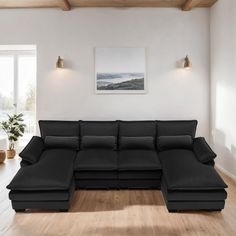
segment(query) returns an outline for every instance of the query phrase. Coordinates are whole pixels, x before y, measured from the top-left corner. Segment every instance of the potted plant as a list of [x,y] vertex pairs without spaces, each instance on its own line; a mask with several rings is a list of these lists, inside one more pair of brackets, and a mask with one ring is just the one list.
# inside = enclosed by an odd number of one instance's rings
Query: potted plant
[[4,162],[6,157],[6,154],[4,150],[0,150],[0,164]]
[[19,137],[23,136],[25,129],[25,124],[23,124],[23,115],[22,113],[20,114],[8,115],[8,120],[0,123],[1,128],[6,132],[9,142],[9,148],[6,152],[7,158],[12,159],[10,158],[14,158],[16,154],[15,147],[15,143],[18,141]]

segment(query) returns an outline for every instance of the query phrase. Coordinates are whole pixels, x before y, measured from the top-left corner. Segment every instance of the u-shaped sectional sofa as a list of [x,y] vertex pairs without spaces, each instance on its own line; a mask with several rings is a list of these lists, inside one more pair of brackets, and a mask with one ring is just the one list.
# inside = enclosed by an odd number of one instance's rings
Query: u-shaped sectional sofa
[[197,120],[179,121],[48,121],[39,121],[41,137],[34,136],[29,143],[20,154],[22,160],[20,169],[7,187],[10,191],[9,197],[16,212],[25,211],[25,209],[48,209],[68,211],[75,189],[125,189],[129,188],[152,189],[161,189],[168,209],[171,212],[186,210],[202,210],[219,211],[223,209],[227,198],[226,185],[214,168],[214,159],[216,155],[211,149],[203,137],[195,138]]

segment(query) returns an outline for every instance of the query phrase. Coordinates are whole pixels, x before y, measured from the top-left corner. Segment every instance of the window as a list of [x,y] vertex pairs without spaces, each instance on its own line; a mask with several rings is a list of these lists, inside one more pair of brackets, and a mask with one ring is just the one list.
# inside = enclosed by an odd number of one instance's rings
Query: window
[[[7,118],[7,114],[22,113],[24,114],[24,123],[26,124],[26,128],[24,137],[19,140],[18,146],[20,147],[25,145],[34,134],[36,129],[36,47],[29,45],[24,46],[22,45],[16,46],[18,45],[0,45],[0,121],[1,121]],[[4,132],[0,130],[0,136],[5,136]]]

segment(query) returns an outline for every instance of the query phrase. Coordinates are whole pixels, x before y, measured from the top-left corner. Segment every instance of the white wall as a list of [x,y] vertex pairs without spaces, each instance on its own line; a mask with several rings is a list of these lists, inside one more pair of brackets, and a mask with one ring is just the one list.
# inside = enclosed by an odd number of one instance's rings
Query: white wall
[[[198,134],[209,137],[209,42],[209,9],[197,9],[190,12],[184,12],[178,9],[130,9],[113,9],[75,9],[69,12],[64,12],[60,10],[47,9],[21,10],[0,10],[0,44],[36,44],[38,51],[38,74],[37,115],[38,119],[147,119],[197,119],[199,123]],[[94,95],[94,47],[130,47],[147,47],[147,53],[148,94],[143,95]],[[191,57],[193,65],[192,71],[185,71],[176,67],[176,62],[187,54]],[[55,70],[54,66],[58,55],[63,57],[68,66],[65,70]]]
[[236,24],[236,0],[219,0],[212,8],[210,13],[211,15],[211,69],[212,113],[211,121],[212,125],[212,142],[217,153],[218,153],[217,164],[229,174],[236,179]]

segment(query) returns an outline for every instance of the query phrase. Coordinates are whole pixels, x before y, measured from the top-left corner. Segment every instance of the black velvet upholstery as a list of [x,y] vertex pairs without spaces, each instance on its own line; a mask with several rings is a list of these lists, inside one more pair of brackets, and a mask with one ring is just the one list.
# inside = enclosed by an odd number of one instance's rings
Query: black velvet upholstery
[[196,191],[182,190],[178,191],[167,190],[167,187],[162,190],[165,191],[166,191],[166,199],[169,201],[218,201],[225,200],[227,196],[227,192],[224,189],[220,190],[200,190]]
[[113,136],[117,137],[118,133],[118,122],[114,121],[80,121],[80,136]]
[[49,190],[43,191],[35,191],[37,190],[31,191],[10,191],[9,194],[9,199],[15,201],[66,201],[70,200],[71,196],[72,191],[73,192],[75,185],[74,187],[74,183],[70,186],[69,190],[57,190],[53,191]]
[[147,180],[145,179],[159,180],[161,179],[162,171],[161,169],[156,169],[158,170],[141,170],[143,171],[137,170],[120,170],[118,173],[118,179],[121,180]]
[[201,210],[220,211],[224,208],[225,202],[227,195],[226,191],[224,189],[218,190],[168,190],[168,188],[166,184],[165,183],[165,177],[163,177],[162,180],[162,185],[161,187],[162,193],[166,203],[167,209],[171,212],[190,210]]
[[168,201],[214,201],[221,201],[226,199],[227,197],[227,192],[224,190],[216,190],[214,191],[168,191],[168,193],[167,197]]
[[193,139],[195,136],[197,124],[197,121],[195,120],[187,120],[185,121],[157,121],[157,133],[158,137],[161,136],[167,136],[184,135],[190,135]]
[[205,139],[206,138],[200,137],[196,138],[195,137],[193,144],[193,149],[196,156],[200,162],[204,163],[208,163],[212,161],[216,158],[216,154],[215,154],[207,143]]
[[75,179],[76,184],[76,188],[79,189],[160,189],[161,187],[161,183],[160,179],[116,179],[118,180],[110,179],[83,179],[85,180],[79,179]]
[[189,135],[178,135],[174,136],[159,136],[157,140],[157,147],[159,151],[162,151],[172,149],[192,149],[193,147],[193,141],[191,136]]
[[141,150],[138,149],[134,150],[123,150],[119,152],[118,157],[118,171],[129,170],[141,171],[146,170],[144,171],[151,170],[160,170],[161,168],[161,164],[158,157],[157,152],[154,150]]
[[[60,201],[55,200],[53,201],[12,201],[12,208],[15,209],[16,212],[21,212],[25,210],[26,209],[31,209],[50,210],[58,210],[63,212],[67,212],[68,211],[70,207],[71,199],[70,200]],[[73,194],[70,195],[73,196]]]
[[212,166],[208,166],[201,163],[197,160],[193,152],[189,150],[179,149],[174,150],[170,150],[161,152],[160,151],[159,156],[161,160],[163,170],[163,174],[167,184],[168,190],[218,190],[222,189],[227,188],[227,186]]
[[9,199],[15,201],[38,201],[42,199],[42,201],[61,201],[68,200],[69,198],[69,192],[67,191],[60,190],[58,191],[10,191],[9,195]]
[[112,189],[118,189],[118,181],[114,179],[76,179],[75,181],[77,190],[78,189]]
[[73,178],[68,189],[66,190],[58,190],[28,191],[17,191],[11,190],[9,194],[9,198],[11,199],[12,203],[12,208],[17,212],[22,212],[26,210],[24,209],[41,209],[52,210],[67,211],[69,210],[75,188],[75,184]]
[[112,150],[106,149],[91,149],[87,150],[83,150],[79,152],[78,152],[76,160],[74,169],[77,171],[84,170],[88,171],[92,171],[117,170],[117,152]]
[[119,136],[138,137],[146,136],[150,136],[155,137],[156,135],[156,121],[119,121]]
[[48,150],[45,150],[42,154],[40,161],[33,165],[24,167],[19,170],[11,182],[7,187],[8,189],[15,190],[27,191],[52,190],[67,190],[70,186],[73,174],[73,170],[74,160],[76,156],[76,151],[71,150],[67,149],[52,149]]
[[116,137],[114,136],[83,136],[82,139],[81,148],[84,149],[94,149],[98,148],[109,149],[113,149],[115,150],[117,148],[116,143]]
[[42,138],[45,139],[46,136],[61,136],[68,137],[72,136],[75,137],[79,135],[79,123],[76,121],[62,121],[44,120],[40,120],[39,123],[40,130]]
[[25,162],[25,164],[28,163],[32,163],[30,164],[36,163],[39,159],[44,149],[44,143],[41,137],[33,136],[30,141],[27,145],[19,155]]
[[56,136],[46,136],[44,141],[46,149],[47,148],[67,148],[77,150],[79,149],[79,140],[78,136],[76,137],[70,136],[72,137]]
[[215,163],[215,161],[213,160],[210,161],[203,164],[209,165],[214,167]]
[[155,137],[151,137],[148,136],[144,137],[121,137],[120,140],[120,149],[144,149],[151,150],[155,149],[154,138]]
[[118,181],[118,185],[120,189],[160,189],[161,185],[161,183],[160,179],[119,179]]
[[220,201],[166,201],[166,206],[169,211],[169,212],[173,212],[190,211],[211,211],[209,212],[216,211],[221,211],[223,208],[224,210],[225,202],[226,201],[222,200]]
[[20,163],[20,166],[23,167],[31,165],[32,163],[29,162],[22,159]]
[[117,180],[118,176],[118,174],[117,170],[78,170],[80,171],[75,171],[74,175],[76,180],[110,180]]
[[[156,121],[119,121],[119,149],[155,149],[156,135]],[[142,147],[139,146],[141,145]]]

